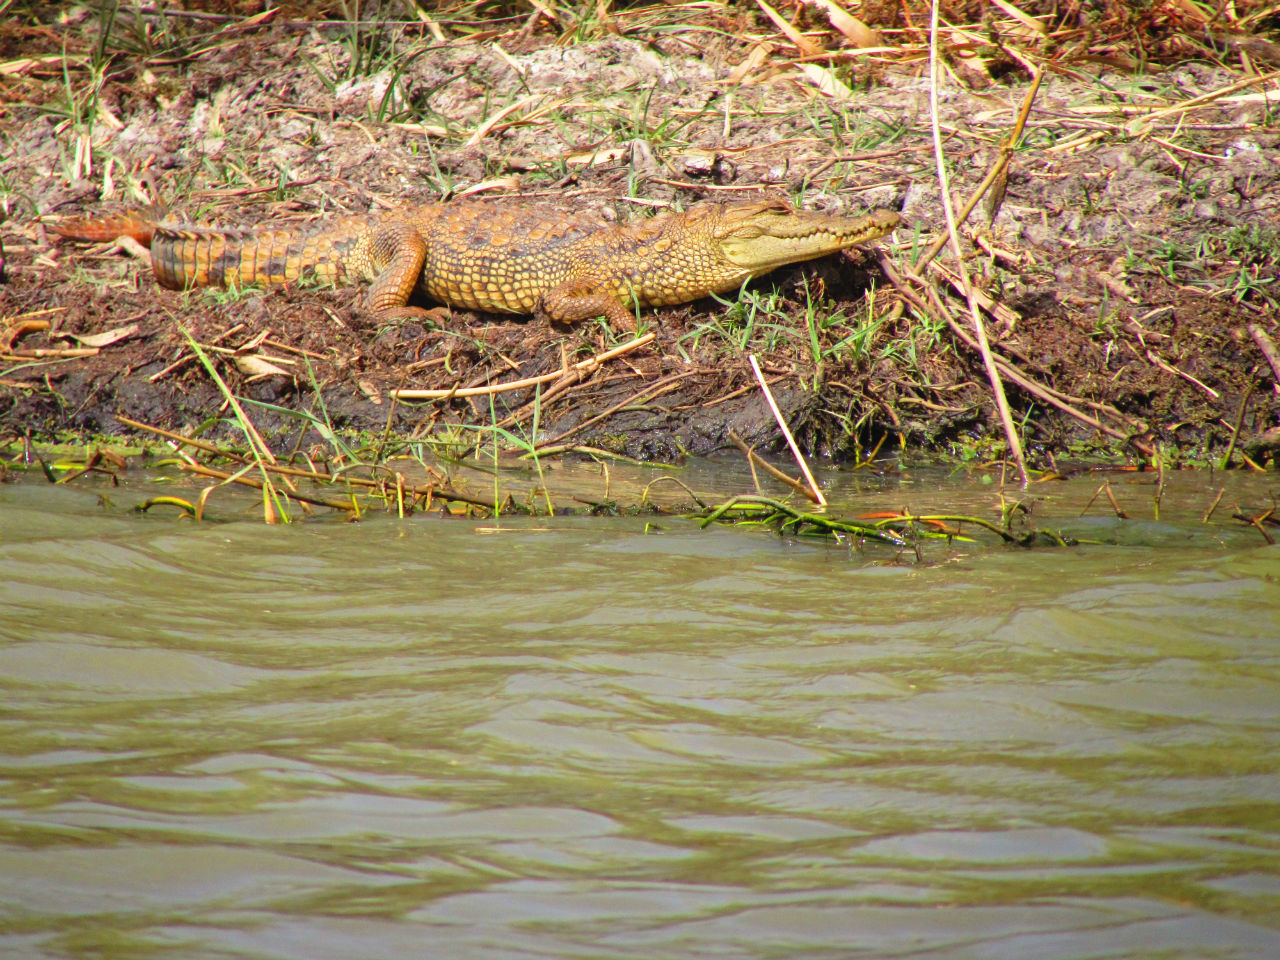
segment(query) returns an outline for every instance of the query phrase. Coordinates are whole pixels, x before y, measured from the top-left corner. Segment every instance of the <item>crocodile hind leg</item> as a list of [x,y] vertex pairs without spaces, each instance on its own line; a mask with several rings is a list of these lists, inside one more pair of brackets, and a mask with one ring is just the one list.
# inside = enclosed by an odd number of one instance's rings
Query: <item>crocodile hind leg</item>
[[629,332],[636,332],[636,318],[623,304],[617,296],[602,293],[587,281],[565,281],[543,293],[535,307],[535,316],[556,325],[564,325],[601,316],[605,317],[613,328]]
[[381,319],[419,318],[429,315],[429,310],[407,305],[410,297],[419,284],[427,254],[427,246],[420,233],[411,223],[404,221],[393,221],[379,227],[370,243],[370,259],[376,274],[368,293],[366,301],[369,311]]

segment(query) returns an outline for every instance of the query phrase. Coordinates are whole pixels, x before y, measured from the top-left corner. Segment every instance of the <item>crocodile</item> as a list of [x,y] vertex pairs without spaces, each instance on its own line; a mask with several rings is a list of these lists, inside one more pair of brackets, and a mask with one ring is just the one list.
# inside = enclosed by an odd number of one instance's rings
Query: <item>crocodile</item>
[[560,325],[602,316],[619,329],[634,330],[636,308],[676,305],[739,288],[747,280],[792,263],[818,258],[884,236],[899,224],[899,214],[884,209],[853,217],[802,211],[779,199],[703,203],[616,225],[599,217],[552,208],[477,201],[433,203],[299,224],[266,224],[246,230],[200,227],[164,221],[152,213],[132,213],[100,219],[67,220],[50,225],[58,235],[77,241],[103,241],[128,236],[150,249],[153,273],[164,287],[282,285],[309,276],[331,283],[370,281],[366,307],[378,318],[421,316],[427,312],[408,303],[416,291],[446,305],[492,312],[529,314]]

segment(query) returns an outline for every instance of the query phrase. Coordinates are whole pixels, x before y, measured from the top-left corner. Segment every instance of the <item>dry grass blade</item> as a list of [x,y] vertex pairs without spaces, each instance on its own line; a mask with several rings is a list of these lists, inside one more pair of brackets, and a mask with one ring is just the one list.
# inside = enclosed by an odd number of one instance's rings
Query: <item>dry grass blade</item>
[[1164,371],[1177,376],[1196,386],[1213,399],[1219,399],[1220,394],[1215,390],[1193,376],[1171,365],[1162,359],[1149,348],[1146,352],[1146,356],[1149,361]]
[[476,146],[500,123],[508,116],[538,102],[542,98],[536,95],[530,95],[500,110],[479,124],[467,141],[465,145],[469,147]]
[[803,35],[779,14],[780,13],[764,0],[756,0],[757,4],[778,29],[800,52],[806,58],[821,55],[821,48]]
[[847,101],[853,100],[855,96],[854,91],[839,79],[829,70],[817,64],[811,63],[800,63],[798,67],[803,77],[811,83],[821,93],[833,99]]
[[1008,14],[1023,25],[1042,35],[1046,35],[1050,32],[1043,22],[1025,13],[1005,0],[992,0],[993,4]]
[[857,46],[863,48],[874,48],[883,47],[884,42],[879,33],[870,27],[865,22],[850,14],[834,0],[803,0],[806,4],[822,9],[834,28]]
[[[250,382],[267,377],[276,376],[292,377],[292,374],[259,354],[237,354],[231,357],[236,367],[246,378],[246,382]],[[272,358],[279,362],[292,363],[292,361],[282,360],[278,358]]]
[[[1103,130],[1082,131],[1077,135],[1049,146],[1045,150],[1046,154],[1073,153],[1112,134],[1118,134],[1128,137],[1147,137],[1153,133],[1157,121],[1177,115],[1181,118],[1190,112],[1205,106],[1212,102],[1253,86],[1265,85],[1280,77],[1280,69],[1263,75],[1250,77],[1224,86],[1218,89],[1168,106],[1152,109],[1145,109],[1130,117],[1122,124],[1107,124]],[[1115,108],[1087,107],[1075,111],[1082,114],[1108,109],[1114,113]],[[1271,92],[1263,96],[1273,96]]]
[[744,60],[733,68],[726,83],[730,86],[736,86],[740,84],[748,77],[752,75],[766,62],[773,50],[773,45],[766,41],[761,41],[754,46]]
[[1144,115],[1130,119],[1126,125],[1127,132],[1134,136],[1144,135],[1150,132],[1154,121],[1177,114],[1182,114],[1220,98],[1252,86],[1265,84],[1280,77],[1280,69],[1263,75],[1244,79],[1215,90],[1160,109],[1154,110]]
[[60,336],[73,339],[84,347],[100,348],[117,343],[137,335],[139,331],[139,325],[135,323],[94,334],[83,334],[65,333]]

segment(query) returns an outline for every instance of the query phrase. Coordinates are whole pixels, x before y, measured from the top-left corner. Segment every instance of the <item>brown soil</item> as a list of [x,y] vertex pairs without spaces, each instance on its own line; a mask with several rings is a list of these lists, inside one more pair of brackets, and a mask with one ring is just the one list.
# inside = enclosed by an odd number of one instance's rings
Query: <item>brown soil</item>
[[[170,366],[189,352],[186,339],[233,348],[268,337],[253,351],[291,372],[257,377],[226,354],[214,361],[238,395],[330,419],[334,426],[410,437],[451,421],[485,424],[518,412],[516,432],[531,427],[533,391],[411,405],[389,400],[392,388],[487,384],[550,372],[610,345],[598,326],[566,334],[527,320],[442,310],[439,321],[375,325],[361,310],[361,291],[301,288],[218,296],[158,289],[145,267],[115,251],[57,245],[36,217],[121,210],[151,188],[183,218],[227,222],[309,218],[462,192],[478,184],[624,219],[660,205],[773,191],[825,208],[893,207],[911,225],[883,247],[899,270],[943,222],[929,130],[929,85],[919,63],[836,56],[808,74],[771,48],[753,69],[748,58],[770,26],[756,6],[729,7],[692,30],[661,29],[624,10],[612,26],[570,41],[543,22],[494,21],[472,36],[442,20],[443,42],[421,27],[370,26],[364,55],[394,49],[389,69],[353,71],[348,27],[277,18],[241,29],[219,21],[150,19],[168,48],[117,52],[103,62],[92,108],[98,20],[76,7],[63,27],[38,6],[0,29],[0,64],[24,61],[7,73],[0,108],[0,438],[124,433],[116,415],[183,430],[222,415],[223,396],[198,360]],[[1007,392],[1034,459],[1161,446],[1190,460],[1221,450],[1241,420],[1240,441],[1280,424],[1276,379],[1258,343],[1280,339],[1280,136],[1275,125],[1280,87],[1273,77],[1137,127],[1135,117],[1245,80],[1239,68],[1186,60],[1136,73],[1080,64],[1047,73],[994,222],[970,218],[967,268],[1005,313],[986,317],[993,348],[1032,381],[1052,387],[1112,431],[1106,434],[1006,380]],[[808,448],[847,459],[887,438],[917,448],[998,455],[1004,445],[981,358],[949,328],[901,297],[871,251],[790,268],[752,285],[762,300],[780,298],[746,347],[759,355],[793,427]],[[740,347],[707,331],[727,322],[725,305],[707,301],[651,314],[658,341],[597,371],[539,410],[541,435],[552,438],[652,387],[660,391],[571,435],[573,440],[650,458],[723,449],[731,429],[754,443],[778,439]],[[954,58],[938,106],[955,197],[966,198],[988,170],[1027,90],[1025,70],[984,70]],[[860,350],[846,349],[815,362],[804,314],[809,298],[847,318],[819,335],[823,351],[875,320]],[[254,405],[252,418],[281,448],[321,441],[305,421]],[[33,356],[77,346],[68,336],[137,327],[91,356]],[[969,324],[963,298],[930,272],[937,307]],[[827,69],[853,87],[822,94],[815,85]],[[205,4],[243,17],[254,4]],[[22,318],[49,320],[48,330],[19,330]],[[1096,132],[1074,150],[1055,145]],[[76,144],[92,145],[90,167]]]

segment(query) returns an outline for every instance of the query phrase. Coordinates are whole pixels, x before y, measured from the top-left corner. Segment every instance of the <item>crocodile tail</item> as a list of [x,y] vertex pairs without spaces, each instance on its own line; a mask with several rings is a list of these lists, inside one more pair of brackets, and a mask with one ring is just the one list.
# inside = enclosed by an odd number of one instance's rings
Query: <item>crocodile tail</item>
[[149,246],[157,224],[157,220],[144,212],[133,211],[116,216],[91,219],[72,219],[49,224],[53,232],[67,239],[83,242],[105,242],[128,236],[144,246]]
[[345,253],[360,237],[340,223],[336,228],[327,226],[265,226],[248,230],[193,227],[163,224],[157,227],[151,246],[153,272],[162,285],[177,289],[208,285],[234,287],[253,285],[274,286],[293,282],[304,276],[313,275],[324,281],[332,281],[344,274],[343,260]]
[[81,241],[110,241],[127,235],[150,249],[152,270],[160,285],[175,289],[208,286],[280,285],[294,281],[311,274],[325,282],[359,274],[360,248],[367,229],[367,217],[358,216],[343,218],[329,224],[266,226],[248,230],[191,226],[163,221],[158,211],[136,211],[100,219],[75,219],[49,224],[52,230],[65,238]]

